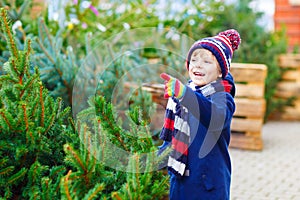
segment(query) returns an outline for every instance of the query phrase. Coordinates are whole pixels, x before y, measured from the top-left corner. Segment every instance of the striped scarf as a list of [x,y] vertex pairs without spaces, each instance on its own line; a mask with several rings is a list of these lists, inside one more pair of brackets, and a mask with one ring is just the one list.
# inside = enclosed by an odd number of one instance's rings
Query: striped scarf
[[[179,100],[173,97],[168,100],[165,114],[164,125],[160,134],[160,139],[161,139],[167,142],[171,142],[171,146],[172,150],[169,156],[168,161],[168,170],[177,176],[189,176],[189,172],[186,168],[188,155],[188,149],[190,142],[190,128],[188,122],[188,109],[180,104]],[[202,87],[196,86],[193,82],[189,81],[187,85],[189,87],[194,91],[200,93],[206,97],[207,97],[217,92],[223,91],[230,92],[232,86],[225,80],[219,79],[215,81]]]

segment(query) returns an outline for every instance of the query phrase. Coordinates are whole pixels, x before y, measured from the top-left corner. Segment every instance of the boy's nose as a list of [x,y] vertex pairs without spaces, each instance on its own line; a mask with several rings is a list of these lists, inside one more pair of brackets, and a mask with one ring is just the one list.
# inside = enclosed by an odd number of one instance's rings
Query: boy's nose
[[201,68],[201,63],[199,62],[195,63],[194,63],[192,67],[193,68]]

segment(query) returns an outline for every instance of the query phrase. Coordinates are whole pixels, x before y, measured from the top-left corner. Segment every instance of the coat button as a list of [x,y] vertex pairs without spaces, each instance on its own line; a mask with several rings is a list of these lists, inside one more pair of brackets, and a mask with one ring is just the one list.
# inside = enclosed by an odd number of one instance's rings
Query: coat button
[[204,175],[203,173],[202,178],[205,179],[206,177],[205,173]]

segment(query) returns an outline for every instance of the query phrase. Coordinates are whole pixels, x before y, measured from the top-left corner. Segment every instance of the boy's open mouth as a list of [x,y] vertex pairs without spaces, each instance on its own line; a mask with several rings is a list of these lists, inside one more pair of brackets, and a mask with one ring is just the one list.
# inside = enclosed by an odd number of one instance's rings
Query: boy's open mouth
[[196,76],[204,76],[206,74],[199,72],[194,72],[192,73]]

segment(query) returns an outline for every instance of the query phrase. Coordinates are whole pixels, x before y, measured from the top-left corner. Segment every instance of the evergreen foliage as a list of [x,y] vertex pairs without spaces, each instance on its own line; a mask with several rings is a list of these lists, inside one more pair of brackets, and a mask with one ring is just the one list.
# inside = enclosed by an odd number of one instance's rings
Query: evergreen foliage
[[[67,141],[71,140],[72,136],[71,132],[67,131],[64,125],[64,121],[71,108],[62,109],[62,99],[58,98],[55,100],[50,96],[41,81],[38,68],[31,74],[29,70],[31,65],[30,60],[30,55],[32,51],[30,39],[26,40],[24,50],[18,50],[16,44],[7,15],[6,10],[1,8],[1,23],[3,32],[7,41],[10,54],[10,59],[3,65],[7,74],[0,76],[0,93],[1,97],[0,106],[0,161],[1,165],[0,170],[1,177],[0,186],[0,194],[2,198],[9,199],[24,199],[36,198],[45,192],[50,190],[49,184],[57,185],[57,181],[61,173],[65,170],[62,166],[64,157],[63,144]],[[60,172],[55,172],[58,168]]]
[[58,31],[55,36],[52,36],[50,32],[43,19],[40,19],[38,23],[39,31],[38,35],[34,39],[33,47],[35,51],[35,53],[32,58],[32,62],[40,68],[41,74],[41,79],[48,89],[53,97],[62,97],[67,106],[70,106],[72,102],[72,94],[73,82],[78,69],[80,65],[80,59],[76,59],[75,55],[71,46],[64,48],[63,41],[61,35],[61,31]]
[[157,27],[160,20],[150,5],[156,1],[151,0],[146,3],[139,1],[111,1],[104,3],[99,0],[94,0],[90,2],[91,6],[87,8],[83,8],[82,5],[83,0],[78,0],[76,3],[72,2],[68,3],[65,9],[66,21],[68,28],[63,36],[66,42],[74,48],[78,49],[78,56],[85,54],[85,39],[84,34],[91,33],[95,39],[92,41],[92,45],[96,44],[100,41],[103,41],[114,35],[118,34],[129,29],[144,27]]
[[[34,40],[33,48],[37,51],[38,56],[33,60],[41,68],[40,72],[44,83],[54,97],[62,97],[66,105],[71,105],[72,86],[76,72],[81,63],[81,58],[91,51],[99,42],[104,41],[108,38],[126,30],[143,27],[160,27],[186,34],[190,37],[196,39],[217,34],[220,31],[230,28],[236,28],[240,33],[242,37],[242,43],[239,50],[235,52],[234,59],[235,62],[261,63],[268,65],[268,72],[266,83],[265,98],[267,102],[266,118],[274,110],[281,106],[282,103],[276,102],[273,97],[275,92],[276,85],[280,78],[280,74],[276,56],[281,53],[285,53],[287,48],[287,43],[284,31],[280,32],[273,32],[267,31],[260,25],[256,22],[262,17],[262,13],[254,11],[250,6],[253,0],[243,0],[233,4],[226,4],[222,1],[214,1],[196,0],[190,2],[191,6],[187,6],[183,5],[182,11],[173,11],[167,8],[161,12],[157,6],[157,1],[151,1],[147,4],[137,1],[128,1],[127,3],[115,1],[100,5],[98,0],[92,1],[90,7],[86,8],[82,8],[82,1],[69,2],[65,9],[66,19],[64,27],[58,27],[55,21],[41,20],[39,23],[40,30],[38,39]],[[182,69],[182,65],[174,64],[176,59],[173,55],[167,54],[161,55],[155,48],[145,49],[144,53],[138,56],[145,57],[160,57],[164,65]],[[183,63],[182,57],[178,63]],[[35,33],[35,28],[30,32]],[[46,26],[43,21],[48,22]],[[89,38],[93,38],[90,42]],[[43,57],[40,61],[40,56]],[[140,21],[141,18],[145,20]],[[108,100],[110,99],[105,95]]]
[[63,179],[64,183],[60,186],[68,185],[62,189],[66,190],[61,194],[78,194],[77,198],[84,198],[84,195],[93,194],[97,191],[101,194],[101,199],[160,199],[168,194],[168,176],[163,174],[162,171],[158,171],[159,165],[166,156],[168,152],[164,153],[161,157],[157,157],[156,152],[157,148],[154,144],[149,129],[141,117],[141,111],[136,107],[127,114],[132,120],[130,125],[131,129],[127,130],[123,129],[120,121],[117,122],[112,104],[107,102],[104,97],[96,96],[95,98],[91,98],[89,102],[90,107],[78,114],[78,128],[81,140],[81,146],[77,152],[69,145],[65,145],[65,150],[67,154],[67,160],[73,167],[75,171],[69,171],[68,175]]
[[[31,1],[33,0],[23,1],[18,0],[16,1],[15,1],[4,0],[0,1],[0,7],[2,7],[7,10],[7,14],[10,21],[12,25],[12,31],[15,37],[15,42],[18,49],[24,49],[24,45],[26,37],[31,34],[35,33],[35,29],[36,25],[35,21],[30,18],[33,18],[29,16],[29,12],[31,7],[35,5],[36,4]],[[0,75],[5,73],[2,67],[5,62],[7,61],[10,56],[4,34],[3,32],[0,32]]]
[[8,10],[7,13],[8,14],[10,19],[14,22],[21,19],[21,18],[26,11],[29,11],[27,10],[29,7],[31,3],[32,5],[32,0],[23,1],[19,0],[15,1],[4,0],[0,1],[0,6]]
[[[102,41],[123,31],[143,27],[159,27],[185,34],[195,39],[213,35],[225,29],[236,28],[242,36],[242,44],[234,56],[234,62],[262,63],[268,65],[268,76],[266,82],[267,115],[275,109],[286,103],[273,101],[273,96],[280,74],[275,56],[286,51],[285,31],[272,33],[266,31],[256,23],[262,14],[253,11],[249,6],[252,0],[243,0],[235,5],[227,5],[222,1],[193,0],[191,7],[187,7],[181,12],[170,18],[161,18],[155,7],[155,0],[145,4],[141,1],[129,1],[125,2],[114,1],[108,4],[99,4],[99,0],[91,0],[92,7],[82,9],[82,0],[70,2],[65,9],[67,18],[66,27],[59,27],[57,23],[41,17],[38,21],[31,20],[25,13],[32,1],[16,1],[1,1],[1,11],[0,54],[0,134],[0,198],[7,199],[141,199],[161,199],[168,194],[168,176],[161,171],[156,170],[169,151],[160,157],[156,156],[157,147],[148,126],[153,105],[150,95],[138,88],[128,93],[121,90],[126,82],[141,80],[145,82],[153,81],[155,77],[149,77],[149,71],[122,79],[129,71],[134,70],[139,66],[147,64],[147,58],[160,58],[159,64],[163,65],[165,71],[168,66],[183,74],[185,71],[183,58],[168,52],[159,52],[153,40],[153,48],[139,49],[126,54],[119,46],[111,44],[110,55],[102,56],[112,61],[100,78],[96,96],[88,101],[89,107],[77,115],[76,124],[71,118],[68,124],[66,119],[70,112],[72,100],[74,78],[85,54],[89,53]],[[23,21],[23,26],[12,30],[11,24],[18,20]],[[88,72],[88,80],[95,81],[97,72]],[[123,117],[118,117],[118,111],[127,109],[130,111]],[[98,61],[90,60],[86,63],[97,67]],[[127,38],[119,38],[121,47]],[[188,47],[182,46],[180,52],[186,52]],[[172,15],[171,10],[164,10],[165,13]],[[170,40],[160,41],[165,45]],[[83,90],[91,90],[83,85]],[[148,67],[152,74],[154,68]],[[116,91],[119,96],[112,96]],[[115,91],[117,83],[119,88]],[[127,100],[128,94],[132,96]]]

